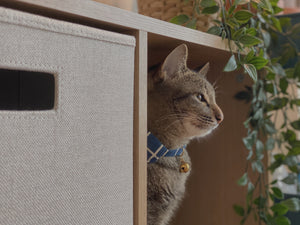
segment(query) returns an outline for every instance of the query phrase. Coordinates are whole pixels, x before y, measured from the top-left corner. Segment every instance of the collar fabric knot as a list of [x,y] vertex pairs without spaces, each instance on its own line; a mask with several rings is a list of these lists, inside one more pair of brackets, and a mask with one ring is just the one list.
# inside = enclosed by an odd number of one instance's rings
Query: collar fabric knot
[[181,156],[186,146],[184,146],[181,148],[170,150],[165,147],[151,132],[148,132],[147,139],[147,162],[150,163],[155,163],[159,158],[166,157],[170,157]]

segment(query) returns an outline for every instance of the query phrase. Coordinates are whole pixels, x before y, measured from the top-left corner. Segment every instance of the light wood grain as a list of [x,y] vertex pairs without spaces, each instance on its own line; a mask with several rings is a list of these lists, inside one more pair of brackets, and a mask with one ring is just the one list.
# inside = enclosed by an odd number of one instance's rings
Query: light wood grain
[[[91,26],[103,26],[108,29],[124,31],[125,30],[140,30],[166,37],[170,37],[179,40],[197,44],[202,46],[206,46],[211,49],[228,50],[228,42],[223,40],[219,37],[202,32],[194,30],[159,20],[148,17],[132,12],[131,12],[89,0],[15,0],[13,1],[7,0],[0,1],[0,5],[7,5],[13,8],[21,8],[24,10],[29,10],[34,7],[34,11],[31,10],[32,13],[40,14],[38,10],[42,10],[44,15],[47,10],[48,16],[53,16],[57,18],[60,16],[64,19],[68,18],[74,22],[88,24]],[[48,12],[52,9],[52,14]]]
[[138,31],[134,33],[137,43],[136,47],[135,60],[134,94],[134,144],[134,186],[134,225],[146,225],[147,211],[147,161],[146,157],[147,149],[147,33],[143,31]]

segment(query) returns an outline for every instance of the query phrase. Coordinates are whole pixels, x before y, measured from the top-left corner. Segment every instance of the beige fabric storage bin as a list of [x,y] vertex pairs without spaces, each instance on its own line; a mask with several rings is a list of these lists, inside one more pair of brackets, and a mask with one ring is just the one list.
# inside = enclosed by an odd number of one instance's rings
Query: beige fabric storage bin
[[133,225],[133,161],[132,157],[133,143],[133,87],[135,39],[133,37],[41,17],[0,7],[0,68],[5,69],[44,72],[55,74],[55,109],[39,111],[22,111],[0,110],[0,225],[97,225]]

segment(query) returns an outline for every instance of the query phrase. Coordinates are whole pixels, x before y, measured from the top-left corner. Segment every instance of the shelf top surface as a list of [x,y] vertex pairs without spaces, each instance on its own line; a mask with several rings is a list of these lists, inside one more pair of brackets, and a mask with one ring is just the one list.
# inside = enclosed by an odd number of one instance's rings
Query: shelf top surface
[[102,27],[114,31],[128,32],[141,31],[145,31],[151,34],[155,35],[187,42],[222,51],[228,51],[228,42],[219,37],[195,30],[187,28],[170,23],[145,16],[139,14],[114,7],[90,0],[13,0],[15,1],[7,0],[1,0],[0,5],[36,13],[42,15],[65,19],[77,23],[81,23],[97,27]]

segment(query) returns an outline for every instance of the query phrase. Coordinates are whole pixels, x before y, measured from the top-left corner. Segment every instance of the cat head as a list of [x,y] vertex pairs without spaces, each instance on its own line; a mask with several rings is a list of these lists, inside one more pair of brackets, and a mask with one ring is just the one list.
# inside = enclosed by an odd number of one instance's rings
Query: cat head
[[186,144],[191,139],[195,137],[201,137],[207,135],[221,123],[223,119],[223,114],[215,100],[215,92],[213,86],[207,81],[206,76],[209,69],[209,62],[199,71],[194,71],[187,68],[187,62],[188,50],[186,45],[182,44],[173,50],[167,57],[159,69],[154,72],[149,71],[148,82],[148,129],[157,136],[164,144],[164,142],[171,147],[178,147],[178,145]]

